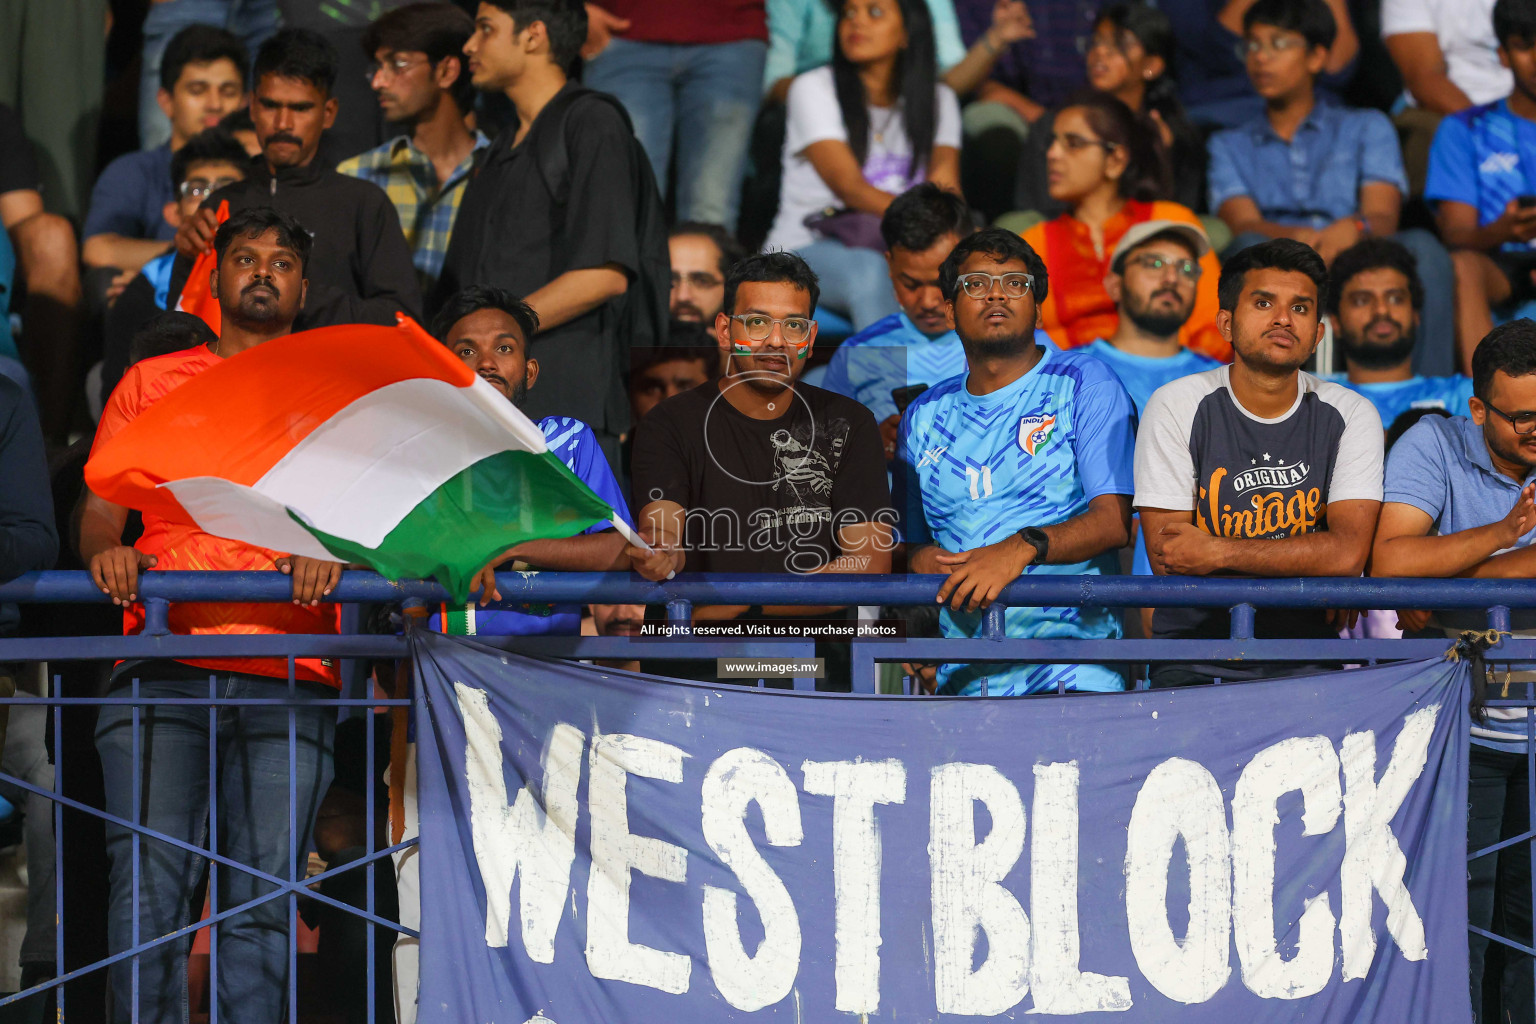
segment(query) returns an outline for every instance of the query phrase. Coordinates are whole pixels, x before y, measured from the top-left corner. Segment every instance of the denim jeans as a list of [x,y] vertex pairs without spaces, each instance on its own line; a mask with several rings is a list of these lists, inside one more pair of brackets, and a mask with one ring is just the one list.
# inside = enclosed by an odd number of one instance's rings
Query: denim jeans
[[[1470,756],[1468,838],[1469,853],[1523,833],[1528,826],[1529,815],[1526,756],[1472,744]],[[1468,862],[1468,922],[1526,945],[1532,942],[1531,853],[1529,843],[1522,842]],[[1472,933],[1469,938],[1469,963],[1472,1004],[1475,1022],[1493,1021],[1528,1024],[1533,1020],[1533,975],[1531,958]],[[1497,1009],[1486,1004],[1485,993],[1500,1003]]]
[[721,224],[734,232],[749,143],[759,103],[767,46],[759,40],[687,45],[640,42],[615,37],[586,67],[582,79],[588,87],[613,94],[624,103],[663,193],[667,194],[668,170],[676,148],[676,219]]
[[261,43],[277,31],[280,17],[275,0],[165,0],[152,4],[144,24],[139,109],[139,131],[141,148],[150,149],[169,141],[172,127],[157,103],[162,58],[167,44],[179,31],[193,24],[204,24],[225,28],[242,40],[252,60]]
[[798,249],[798,253],[818,276],[820,287],[819,305],[847,317],[857,331],[899,310],[890,279],[888,266],[883,255],[871,249],[850,247],[831,239],[820,239]]
[[[209,707],[166,705],[142,708],[137,732],[142,773],[135,773],[133,709],[125,704],[103,707],[95,734],[105,782],[105,808],[111,814],[133,821],[134,776],[142,774],[140,825],[205,849],[210,841],[210,790],[216,792],[218,853],[283,879],[294,869],[302,879],[315,810],[329,782],[336,710],[325,703],[295,709],[294,780],[298,837],[290,836],[288,707],[218,707],[212,738]],[[219,1019],[230,1023],[274,1024],[284,1016],[288,976],[289,900],[283,896],[220,923],[217,933]],[[144,836],[139,849],[138,942],[146,942],[188,925],[202,909],[191,904],[207,859]],[[152,948],[138,958],[139,1021],[148,1024],[187,1021],[186,963],[191,936]],[[105,828],[110,867],[108,945],[113,954],[135,945],[132,832],[109,823]],[[141,697],[283,698],[288,694],[286,680],[212,672],[209,679],[142,679]],[[225,909],[269,893],[274,887],[245,872],[221,865],[217,873],[217,907]],[[132,958],[110,967],[115,1023],[132,1019]],[[298,696],[322,699],[333,692],[327,686],[300,682]],[[217,756],[217,775],[210,780],[210,754]],[[129,696],[128,686],[118,686],[112,696]]]

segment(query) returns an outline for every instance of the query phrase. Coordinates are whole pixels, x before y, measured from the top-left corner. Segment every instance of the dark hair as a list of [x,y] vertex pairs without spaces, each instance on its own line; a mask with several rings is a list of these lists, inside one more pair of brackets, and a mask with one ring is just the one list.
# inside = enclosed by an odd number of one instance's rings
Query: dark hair
[[801,257],[791,252],[769,251],[747,256],[736,264],[725,277],[723,310],[728,316],[734,313],[735,301],[738,288],[744,283],[787,283],[808,293],[813,315],[819,299],[820,291],[817,275]]
[[532,22],[543,22],[548,37],[552,62],[571,74],[580,50],[586,39],[588,28],[587,14],[583,0],[485,0],[508,14],[513,19],[515,31],[525,30]]
[[477,285],[464,288],[450,296],[432,320],[431,332],[437,339],[446,343],[447,337],[453,326],[461,319],[484,309],[495,309],[510,315],[522,333],[526,344],[531,343],[539,325],[539,317],[535,310],[518,296],[508,290],[492,286]]
[[721,225],[698,221],[682,221],[672,228],[667,235],[669,239],[686,236],[700,236],[708,238],[716,247],[720,254],[718,270],[722,277],[728,275],[732,267],[746,255],[746,251],[733,234]]
[[[933,148],[937,122],[937,86],[938,74],[931,17],[926,0],[894,0],[901,13],[907,36],[907,46],[897,54],[893,76],[893,90],[912,153],[907,174],[914,177],[927,163]],[[871,128],[868,110],[868,99],[857,67],[843,54],[839,35],[834,31],[832,69],[836,94],[848,142],[861,168],[868,155]],[[838,0],[833,4],[839,16],[848,0]]]
[[224,116],[220,121],[217,127],[231,134],[238,131],[254,131],[254,125],[249,106],[244,106]]
[[1499,370],[1512,377],[1520,377],[1536,373],[1536,323],[1526,317],[1496,326],[1477,346],[1472,357],[1474,395],[1486,403],[1494,375]]
[[1118,192],[1122,197],[1147,202],[1166,198],[1171,194],[1172,186],[1168,155],[1156,127],[1148,117],[1135,113],[1122,101],[1110,94],[1091,91],[1076,95],[1066,106],[1081,109],[1090,127],[1103,142],[1124,151],[1126,158],[1126,167],[1118,182]]
[[1045,300],[1048,294],[1048,275],[1045,263],[1030,245],[1014,232],[999,228],[986,228],[961,240],[947,256],[940,268],[940,288],[945,297],[952,300],[957,296],[959,269],[968,257],[975,253],[984,253],[1000,264],[1016,259],[1023,262],[1034,279],[1031,293],[1037,305]]
[[1418,275],[1416,257],[1402,244],[1390,238],[1368,237],[1340,253],[1330,269],[1327,312],[1338,314],[1344,288],[1353,277],[1369,270],[1390,269],[1401,272],[1408,280],[1411,303],[1415,311],[1422,309],[1424,296],[1422,284]]
[[963,239],[976,230],[970,209],[959,194],[945,190],[931,182],[924,182],[913,187],[895,198],[887,208],[880,222],[880,229],[887,251],[900,247],[913,252],[925,251],[949,233]]
[[333,44],[317,32],[306,28],[288,27],[280,30],[261,45],[257,52],[254,64],[254,80],[258,84],[269,75],[306,81],[329,97],[333,94],[338,71],[339,57]]
[[1319,307],[1325,309],[1328,299],[1327,270],[1322,259],[1312,247],[1298,241],[1282,238],[1276,238],[1245,248],[1230,258],[1222,265],[1218,286],[1218,308],[1230,312],[1234,310],[1245,283],[1246,276],[1250,271],[1268,269],[1302,273],[1311,279],[1317,288]]
[[1245,36],[1258,24],[1301,34],[1310,49],[1331,48],[1337,37],[1337,22],[1324,0],[1256,0],[1243,16],[1243,32]]
[[204,64],[223,59],[231,61],[235,66],[242,89],[245,88],[249,68],[246,50],[238,38],[224,29],[209,25],[195,24],[182,29],[171,38],[164,50],[160,67],[160,85],[167,92],[173,92],[187,64]]
[[434,69],[443,60],[453,56],[459,60],[459,74],[447,90],[461,112],[467,112],[474,104],[474,90],[462,50],[474,30],[474,20],[457,6],[437,0],[409,4],[387,11],[366,28],[361,38],[361,46],[369,62],[381,48],[393,52],[424,52]]
[[663,347],[632,349],[631,385],[638,375],[660,364],[675,361],[704,362],[707,376],[714,378],[717,374],[719,362],[715,339],[712,333],[706,334],[702,325],[690,323],[686,325],[694,329],[685,340],[675,332],[672,338],[673,344]]
[[178,195],[181,184],[188,178],[193,167],[202,164],[227,163],[243,170],[252,162],[244,148],[222,126],[203,130],[192,137],[172,156],[171,171],[171,182],[174,194]]
[[145,359],[186,350],[201,344],[215,343],[219,337],[206,322],[197,316],[186,312],[172,310],[159,313],[144,324],[130,339],[128,353],[128,365],[132,365]]
[[1179,97],[1175,74],[1176,46],[1172,25],[1165,13],[1149,4],[1137,2],[1115,2],[1100,10],[1094,26],[1107,23],[1118,31],[1133,36],[1148,56],[1161,58],[1164,72],[1144,85],[1144,107],[1147,112],[1157,112],[1176,139],[1193,136],[1194,131]]
[[1536,42],[1536,3],[1531,0],[1497,0],[1492,12],[1493,27],[1499,46],[1507,49],[1510,41],[1516,39],[1526,42]]
[[234,213],[218,229],[214,238],[214,248],[217,260],[221,264],[229,246],[236,237],[258,238],[268,231],[276,231],[279,244],[293,251],[299,260],[303,277],[307,278],[313,237],[297,220],[287,214],[267,206],[245,208]]
[[1389,451],[1404,434],[1421,420],[1428,417],[1450,418],[1453,414],[1442,408],[1428,407],[1424,408],[1409,408],[1396,417],[1386,431],[1385,450]]

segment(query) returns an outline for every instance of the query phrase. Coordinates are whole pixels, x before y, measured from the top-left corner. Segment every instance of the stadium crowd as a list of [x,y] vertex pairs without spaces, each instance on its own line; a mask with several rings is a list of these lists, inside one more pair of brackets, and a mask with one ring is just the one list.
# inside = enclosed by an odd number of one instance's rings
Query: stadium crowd
[[[520,543],[484,567],[474,602],[435,610],[431,628],[478,635],[633,634],[660,608],[519,605],[496,592],[495,569],[730,573],[924,573],[944,576],[934,608],[909,614],[908,629],[976,637],[988,605],[1019,576],[1127,572],[1147,575],[1529,577],[1536,566],[1536,278],[1536,0],[915,0],[517,0],[384,2],[371,22],[344,4],[170,0],[152,5],[129,91],[142,149],[101,120],[107,54],[91,3],[35,4],[0,44],[0,580],[55,566],[87,568],[136,631],[142,574],[176,568],[271,569],[293,576],[292,605],[173,605],[170,626],[182,633],[335,633],[340,564],[256,548],[107,501],[81,485],[84,459],[182,382],[265,341],[308,328],[413,318],[538,425],[551,450],[651,546],[629,544],[606,522],[576,537]],[[228,855],[280,876],[290,837],[283,805],[291,782],[323,855],[361,844],[334,838],[341,765],[335,716],[315,708],[298,718],[297,780],[260,766],[289,756],[287,711],[221,711],[219,835]],[[113,707],[94,724],[107,811],[197,844],[208,834],[206,709]],[[130,830],[107,825],[107,949],[186,926],[203,877],[200,859],[178,849],[145,854],[137,897]],[[279,900],[221,923],[218,999],[225,1020],[277,1021],[283,1013],[289,926]],[[1488,847],[1528,829],[1525,742],[1493,711],[1473,732],[1470,845]],[[1012,637],[1227,637],[1228,613],[1203,609],[1006,608]],[[926,691],[962,695],[1124,690],[1133,672],[1103,665],[907,665]],[[281,659],[122,664],[103,685],[161,696],[256,697],[288,693]],[[1451,636],[1482,624],[1430,609],[1260,612],[1256,637]],[[170,942],[111,969],[115,1020],[182,1020],[188,948]],[[1521,844],[1470,864],[1471,922],[1531,942],[1530,859]],[[1532,1021],[1532,964],[1472,938],[1476,1019]],[[1276,666],[1176,664],[1151,671],[1154,688],[1277,674]],[[707,606],[697,620],[847,619],[855,608]],[[212,252],[218,329],[179,307],[200,256]],[[297,686],[319,696],[336,692],[338,666],[300,659]],[[223,907],[266,891],[254,875],[218,873]],[[151,737],[155,783],[137,792],[133,751]],[[648,671],[697,675],[699,666],[646,661]],[[0,608],[0,633],[33,628]],[[53,972],[50,942],[27,976]],[[98,138],[123,150],[99,170]]]

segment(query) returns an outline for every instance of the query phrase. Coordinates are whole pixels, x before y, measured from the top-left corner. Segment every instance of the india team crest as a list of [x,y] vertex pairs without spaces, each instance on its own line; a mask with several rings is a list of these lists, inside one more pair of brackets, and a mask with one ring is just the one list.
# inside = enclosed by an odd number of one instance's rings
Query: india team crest
[[1032,415],[1022,417],[1019,425],[1018,436],[1019,445],[1029,456],[1034,456],[1037,452],[1049,439],[1056,421],[1056,415]]

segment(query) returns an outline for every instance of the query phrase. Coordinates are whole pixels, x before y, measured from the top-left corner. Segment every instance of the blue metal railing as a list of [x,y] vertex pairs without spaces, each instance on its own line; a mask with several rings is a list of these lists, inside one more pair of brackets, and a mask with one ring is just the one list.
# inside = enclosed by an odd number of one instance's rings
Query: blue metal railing
[[[873,695],[878,664],[893,662],[1155,663],[1184,661],[1365,662],[1436,657],[1448,648],[1445,639],[1333,639],[1298,641],[1254,638],[1254,612],[1264,608],[1420,608],[1486,611],[1488,629],[1508,631],[1512,609],[1536,609],[1536,580],[1220,579],[1087,576],[1024,578],[1008,586],[984,617],[980,637],[859,640],[851,644],[853,690]],[[160,658],[274,657],[287,660],[287,697],[232,699],[140,697],[136,679],[126,695],[23,697],[0,699],[0,704],[50,707],[56,736],[62,736],[61,714],[67,706],[133,706],[135,794],[144,756],[137,741],[143,709],[186,704],[209,709],[209,778],[217,777],[218,759],[212,737],[220,708],[270,705],[289,708],[289,878],[260,871],[218,853],[217,793],[210,791],[210,833],[205,847],[154,831],[135,821],[108,814],[62,792],[64,743],[55,744],[55,786],[52,792],[8,775],[0,780],[53,800],[55,837],[60,836],[65,807],[131,831],[136,905],[138,848],[144,838],[168,844],[209,862],[211,895],[221,870],[246,871],[274,887],[268,894],[234,907],[220,907],[215,896],[209,918],[160,937],[134,936],[131,949],[66,970],[63,850],[56,850],[57,977],[0,1001],[0,1006],[56,988],[63,1016],[63,984],[129,958],[136,955],[277,899],[286,899],[291,922],[301,894],[376,925],[415,934],[377,915],[371,866],[414,844],[414,840],[374,850],[374,772],[366,771],[367,855],[306,880],[297,869],[303,848],[293,784],[297,709],[315,705],[296,690],[294,666],[298,657],[402,659],[408,650],[402,635],[173,635],[167,617],[170,602],[285,602],[291,599],[290,578],[274,572],[148,572],[137,588],[146,612],[145,628],[138,635],[0,638],[0,661],[57,662]],[[687,624],[696,605],[916,605],[933,603],[942,576],[834,576],[737,578],[687,576],[656,585],[625,574],[499,574],[498,586],[505,601],[661,605],[672,625]],[[1019,639],[1005,636],[1003,608],[1007,606],[1196,607],[1231,609],[1231,632],[1227,639]],[[537,656],[568,658],[712,660],[719,657],[809,657],[814,645],[804,640],[536,636],[499,638],[480,636],[477,641]],[[0,586],[0,603],[85,605],[110,602],[84,572],[33,573]],[[347,572],[328,601],[346,603],[440,603],[449,599],[443,587],[422,581],[390,582],[370,573]],[[367,868],[366,905],[353,907],[313,890],[315,882]],[[1485,655],[1491,664],[1536,660],[1536,639],[1505,638]],[[1489,701],[1490,706],[1526,708],[1526,736],[1536,738],[1536,699],[1529,684],[1518,684],[1524,695]],[[407,701],[351,693],[323,701],[328,708],[404,707]],[[290,927],[288,1015],[298,1021],[295,929]],[[1531,794],[1531,821],[1536,821],[1536,741],[1527,741],[1527,777]],[[211,1021],[218,1021],[217,941],[210,943]],[[368,1017],[373,1020],[374,928],[367,931]],[[1536,837],[1530,830],[1470,855],[1474,859]],[[1524,944],[1474,927],[1475,932],[1529,956],[1534,951]],[[374,763],[374,733],[367,729],[367,764]]]

